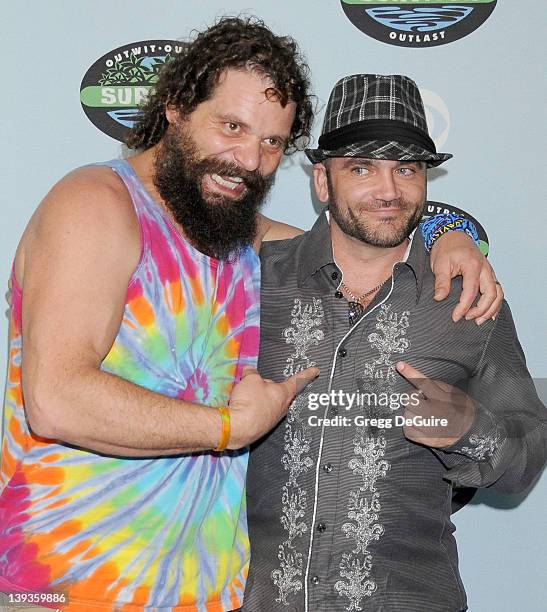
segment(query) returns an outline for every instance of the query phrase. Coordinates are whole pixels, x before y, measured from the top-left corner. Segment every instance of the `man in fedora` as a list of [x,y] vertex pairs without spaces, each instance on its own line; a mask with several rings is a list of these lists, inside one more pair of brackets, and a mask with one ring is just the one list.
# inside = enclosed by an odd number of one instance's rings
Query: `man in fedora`
[[305,612],[360,610],[391,612],[455,612],[467,609],[465,592],[458,573],[458,556],[450,518],[453,487],[491,487],[501,492],[516,492],[528,487],[545,462],[545,410],[534,389],[506,302],[496,319],[479,326],[467,321],[452,322],[450,314],[459,292],[455,286],[444,303],[433,302],[434,282],[427,249],[431,237],[415,231],[426,201],[426,171],[453,156],[437,152],[428,134],[423,104],[416,84],[406,76],[357,75],[346,76],[335,85],[328,103],[319,148],[305,151],[313,165],[316,196],[329,205],[310,231],[292,240],[267,243],[262,247],[262,314],[259,371],[266,379],[281,380],[309,366],[320,367],[320,376],[292,402],[287,418],[253,447],[248,474],[248,512],[252,560],[242,609],[246,612],[286,610]]

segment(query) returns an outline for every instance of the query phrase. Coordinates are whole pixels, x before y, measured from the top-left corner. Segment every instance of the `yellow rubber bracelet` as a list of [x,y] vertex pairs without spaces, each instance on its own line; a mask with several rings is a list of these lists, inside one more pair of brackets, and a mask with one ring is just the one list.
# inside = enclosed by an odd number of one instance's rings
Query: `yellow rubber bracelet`
[[223,406],[218,408],[221,418],[221,433],[219,442],[218,446],[213,450],[217,451],[224,451],[227,447],[229,442],[231,430],[230,423],[230,413],[228,407]]

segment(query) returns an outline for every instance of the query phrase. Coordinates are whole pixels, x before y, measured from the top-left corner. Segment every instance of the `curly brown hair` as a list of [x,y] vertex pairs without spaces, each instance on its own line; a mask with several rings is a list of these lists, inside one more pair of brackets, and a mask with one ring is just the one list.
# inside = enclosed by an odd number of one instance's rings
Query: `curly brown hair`
[[294,39],[275,35],[259,18],[252,17],[223,17],[212,26],[203,31],[163,68],[153,92],[141,108],[142,114],[126,137],[126,145],[133,149],[148,149],[160,141],[168,127],[165,111],[167,105],[172,105],[185,115],[193,111],[198,105],[211,97],[223,71],[230,68],[251,70],[270,79],[274,85],[273,92],[283,107],[289,102],[296,103],[296,115],[284,153],[291,153],[305,147],[309,139],[313,117],[312,98],[310,92],[309,67],[305,62]]

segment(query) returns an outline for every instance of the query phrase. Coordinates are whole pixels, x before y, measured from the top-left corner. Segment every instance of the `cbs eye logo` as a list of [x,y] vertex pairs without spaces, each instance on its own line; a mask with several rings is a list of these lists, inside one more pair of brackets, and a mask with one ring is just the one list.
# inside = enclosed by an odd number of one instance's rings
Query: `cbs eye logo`
[[447,105],[441,97],[435,92],[425,89],[420,88],[420,91],[424,105],[429,132],[432,139],[435,143],[437,150],[442,150],[449,136],[450,124],[450,116]]
[[481,26],[489,18],[495,7],[498,0],[469,0],[461,2],[457,0],[446,0],[442,2],[411,0],[396,0],[380,2],[373,0],[341,0],[342,7],[349,20],[360,30],[367,35],[387,44],[405,47],[429,47],[447,44],[465,37]]

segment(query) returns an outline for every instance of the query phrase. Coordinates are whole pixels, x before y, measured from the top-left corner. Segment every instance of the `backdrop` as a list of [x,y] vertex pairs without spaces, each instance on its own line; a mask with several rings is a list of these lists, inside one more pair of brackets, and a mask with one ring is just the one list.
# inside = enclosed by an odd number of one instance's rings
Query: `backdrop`
[[[366,0],[318,0],[276,1],[256,0],[251,4],[236,0],[107,0],[50,0],[43,2],[20,0],[3,4],[3,31],[0,43],[4,69],[1,121],[2,125],[0,281],[5,287],[18,240],[34,209],[53,183],[74,167],[121,155],[121,143],[97,128],[84,111],[111,133],[131,120],[133,101],[146,93],[146,86],[123,89],[133,73],[153,81],[154,68],[169,51],[164,42],[187,37],[193,28],[202,28],[223,14],[251,13],[262,17],[275,32],[290,34],[298,40],[312,70],[319,111],[314,134],[318,138],[324,106],[332,86],[339,77],[357,72],[404,73],[414,78],[425,96],[431,132],[438,145],[456,156],[431,176],[428,198],[465,208],[486,227],[490,241],[490,258],[504,287],[533,377],[547,379],[545,308],[547,296],[545,245],[545,199],[546,85],[544,76],[545,38],[539,13],[544,3],[479,0],[455,3],[451,0],[432,7],[430,2],[370,2]],[[544,508],[547,503],[547,482],[543,477],[527,495],[499,498],[482,491],[472,503],[455,515],[463,579],[472,612],[544,612],[547,599]],[[319,212],[310,196],[309,165],[302,153],[284,160],[265,212],[268,216],[309,229]],[[157,59],[146,60],[144,47],[132,44],[158,40],[156,49],[146,50]],[[1,347],[7,347],[7,322],[4,317],[0,332]],[[6,349],[1,349],[0,372],[6,372]],[[111,90],[101,96],[97,86],[111,84]],[[110,52],[135,47],[134,55]],[[88,70],[102,57],[94,72]]]

